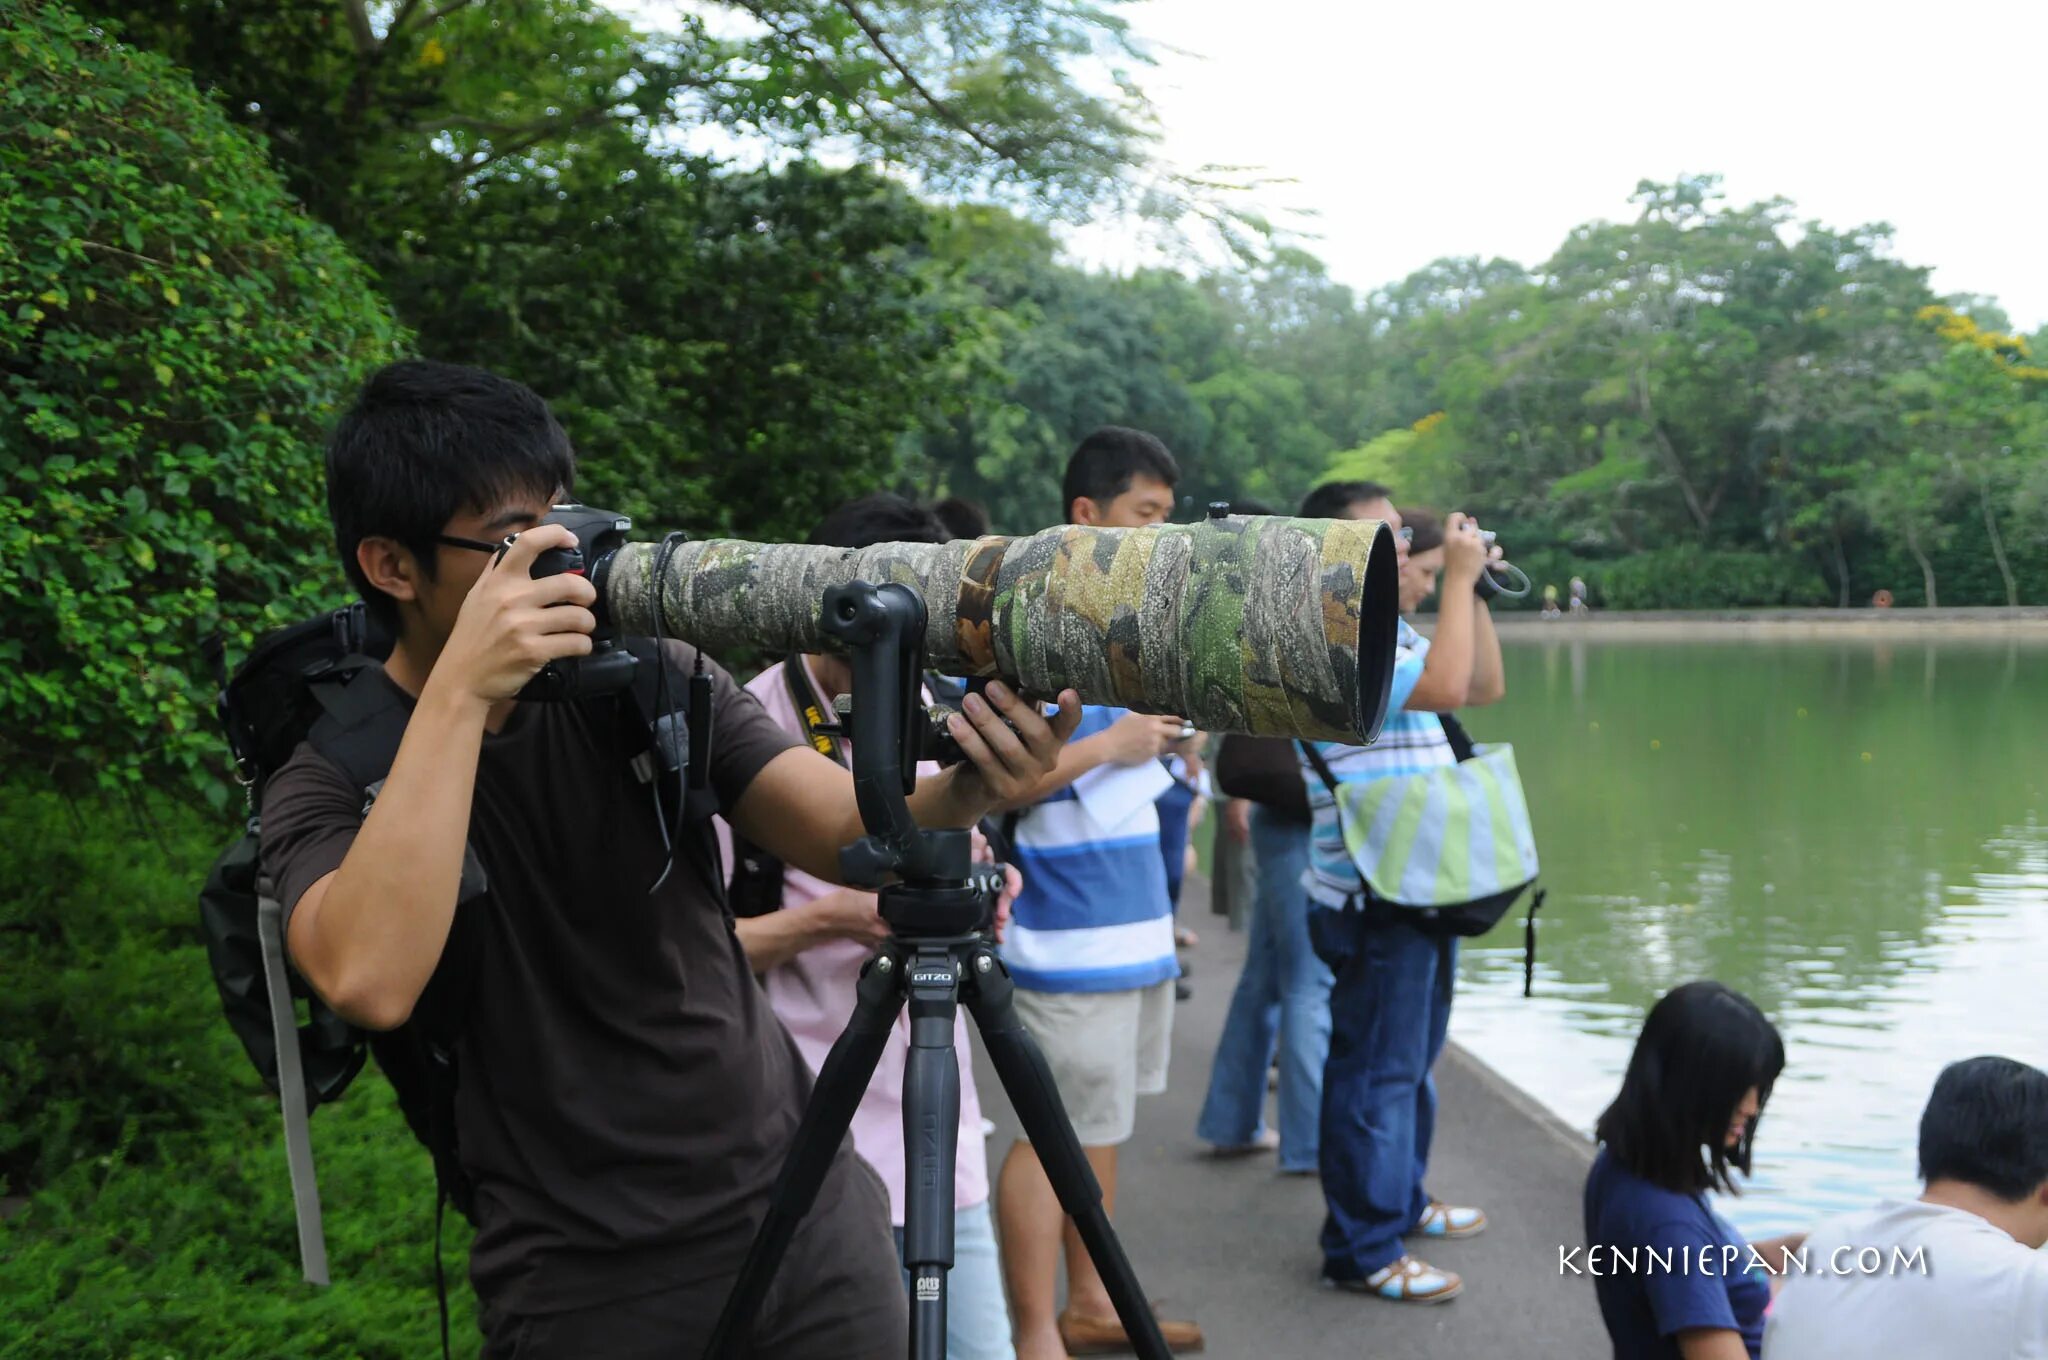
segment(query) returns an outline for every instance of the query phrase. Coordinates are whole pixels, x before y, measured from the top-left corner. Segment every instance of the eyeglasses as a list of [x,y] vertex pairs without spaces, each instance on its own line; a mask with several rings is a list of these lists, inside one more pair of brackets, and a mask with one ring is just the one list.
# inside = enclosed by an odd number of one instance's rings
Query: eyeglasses
[[1395,531],[1396,536],[1403,545],[1412,545],[1415,532],[1413,528],[1405,526]]
[[500,550],[501,544],[458,536],[444,534],[436,536],[436,542],[448,546],[461,548],[495,554]]

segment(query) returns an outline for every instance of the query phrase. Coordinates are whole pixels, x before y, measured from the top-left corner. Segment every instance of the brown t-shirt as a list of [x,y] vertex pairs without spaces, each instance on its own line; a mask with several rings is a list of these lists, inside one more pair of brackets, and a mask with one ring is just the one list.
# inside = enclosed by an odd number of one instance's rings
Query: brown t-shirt
[[[468,838],[489,879],[488,896],[459,910],[455,936],[475,947],[471,991],[459,1024],[456,1128],[463,1163],[477,1190],[471,1277],[484,1304],[519,1315],[586,1307],[732,1270],[743,1255],[808,1093],[807,1068],[767,1005],[703,869],[682,857],[656,893],[647,892],[667,861],[648,788],[634,779],[613,705],[519,703],[502,731],[483,737]],[[305,744],[268,784],[262,810],[262,859],[288,912],[311,884],[340,865],[361,825],[362,796],[331,763]],[[768,761],[796,744],[724,670],[712,667],[715,725],[710,782],[728,809]],[[819,1199],[824,1209],[845,1181],[842,1164]],[[673,643],[687,669],[694,650]]]

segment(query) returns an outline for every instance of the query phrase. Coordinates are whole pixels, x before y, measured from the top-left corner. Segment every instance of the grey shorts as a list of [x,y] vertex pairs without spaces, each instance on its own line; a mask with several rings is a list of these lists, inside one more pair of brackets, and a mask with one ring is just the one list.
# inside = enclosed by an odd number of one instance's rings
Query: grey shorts
[[1134,1131],[1136,1098],[1166,1090],[1175,1000],[1172,980],[1141,989],[1092,993],[1015,991],[1014,1000],[1021,1019],[1047,1058],[1058,1093],[1080,1143],[1085,1147],[1109,1147],[1128,1141]]

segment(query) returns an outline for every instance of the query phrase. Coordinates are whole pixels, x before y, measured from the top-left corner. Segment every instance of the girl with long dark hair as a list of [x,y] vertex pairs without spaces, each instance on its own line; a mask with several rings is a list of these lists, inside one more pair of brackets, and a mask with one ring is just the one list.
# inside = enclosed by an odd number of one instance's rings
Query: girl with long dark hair
[[1596,1125],[1600,1146],[1584,1191],[1587,1257],[1616,1360],[1753,1360],[1760,1355],[1765,1313],[1788,1252],[1797,1250],[1804,1233],[1751,1245],[1708,1205],[1707,1191],[1735,1192],[1734,1171],[1748,1177],[1757,1122],[1785,1062],[1784,1047],[1777,1030],[1749,999],[1716,981],[1695,981],[1678,986],[1659,1000],[1646,1018],[1620,1092]]

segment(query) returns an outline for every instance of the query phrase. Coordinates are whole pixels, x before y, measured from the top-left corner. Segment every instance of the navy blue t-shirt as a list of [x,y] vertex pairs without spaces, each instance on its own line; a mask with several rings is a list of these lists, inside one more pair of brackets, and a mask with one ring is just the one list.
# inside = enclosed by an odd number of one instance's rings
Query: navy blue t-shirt
[[1196,793],[1179,776],[1181,770],[1176,766],[1176,782],[1159,797],[1156,804],[1160,833],[1160,843],[1170,899],[1177,911],[1185,868],[1185,855],[1190,833],[1189,824]]
[[1587,1252],[1580,1264],[1594,1276],[1597,1296],[1616,1360],[1680,1360],[1677,1332],[1697,1327],[1739,1331],[1751,1357],[1760,1357],[1765,1313],[1772,1298],[1768,1275],[1747,1271],[1753,1256],[1745,1239],[1710,1209],[1703,1195],[1673,1192],[1640,1178],[1615,1161],[1603,1145],[1592,1167],[1583,1193]]

